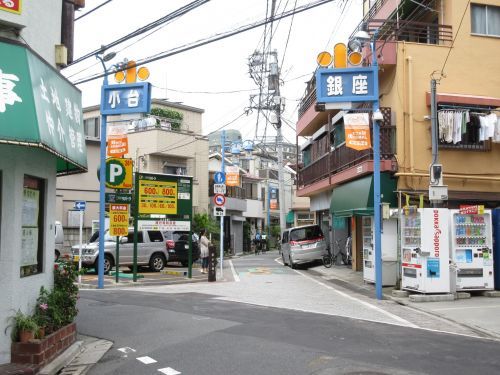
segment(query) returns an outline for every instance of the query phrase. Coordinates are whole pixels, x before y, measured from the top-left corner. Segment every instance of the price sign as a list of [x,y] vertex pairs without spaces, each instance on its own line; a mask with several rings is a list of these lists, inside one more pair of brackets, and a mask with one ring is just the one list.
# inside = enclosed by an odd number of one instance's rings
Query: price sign
[[129,205],[125,204],[110,204],[110,231],[109,229],[110,236],[127,236],[128,232],[129,212]]
[[177,215],[177,204],[178,196],[177,191],[178,186],[177,182],[171,181],[145,180],[139,180],[139,214],[156,214]]

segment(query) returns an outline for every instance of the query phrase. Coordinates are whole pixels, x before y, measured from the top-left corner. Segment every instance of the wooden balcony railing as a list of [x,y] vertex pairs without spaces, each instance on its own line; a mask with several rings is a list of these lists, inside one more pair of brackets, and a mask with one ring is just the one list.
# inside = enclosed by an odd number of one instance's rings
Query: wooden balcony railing
[[[338,147],[307,166],[298,171],[297,183],[299,188],[309,185],[350,168],[351,168],[365,161],[373,160],[373,150],[371,149],[360,151],[348,148],[343,144]],[[393,160],[396,150],[396,127],[390,124],[390,108],[380,108],[384,115],[384,120],[381,124],[380,129],[380,148],[381,160]]]

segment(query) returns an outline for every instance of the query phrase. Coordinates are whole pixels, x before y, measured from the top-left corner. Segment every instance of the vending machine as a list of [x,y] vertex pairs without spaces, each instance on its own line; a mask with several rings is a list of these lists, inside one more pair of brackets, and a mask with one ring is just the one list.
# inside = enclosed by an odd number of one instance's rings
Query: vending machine
[[485,210],[480,206],[463,206],[458,210],[450,210],[451,224],[451,242],[452,252],[457,268],[457,291],[488,290],[494,290],[494,284],[492,229],[492,215],[491,210]]
[[[396,285],[397,275],[397,219],[382,220],[381,246],[382,264],[382,286],[392,286]],[[366,282],[375,283],[375,272],[374,227],[374,218],[371,216],[364,216],[362,220],[363,252],[363,277]]]
[[401,217],[401,246],[402,268],[402,289],[423,293],[447,293],[451,292],[450,283],[449,219],[449,210],[442,208],[414,208],[412,209],[403,209]]

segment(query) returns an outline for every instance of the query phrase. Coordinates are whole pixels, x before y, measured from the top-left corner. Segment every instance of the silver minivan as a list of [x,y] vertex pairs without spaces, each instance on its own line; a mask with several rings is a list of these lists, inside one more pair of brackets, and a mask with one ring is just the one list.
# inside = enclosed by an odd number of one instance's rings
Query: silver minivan
[[298,264],[311,262],[322,259],[324,255],[328,254],[326,242],[321,228],[317,225],[308,225],[304,226],[290,228],[283,232],[281,239],[282,257],[284,265],[289,265],[292,269]]

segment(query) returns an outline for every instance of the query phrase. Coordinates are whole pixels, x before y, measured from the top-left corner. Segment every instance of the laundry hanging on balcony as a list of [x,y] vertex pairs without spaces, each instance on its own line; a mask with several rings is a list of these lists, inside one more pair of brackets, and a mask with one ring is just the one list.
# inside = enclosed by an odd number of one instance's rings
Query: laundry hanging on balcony
[[493,113],[480,113],[467,110],[440,110],[438,113],[438,121],[439,139],[440,143],[457,144],[461,143],[466,144],[477,144],[491,139],[494,142],[500,143],[500,123],[497,118],[497,115]]

